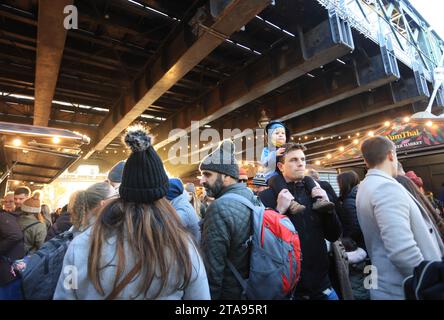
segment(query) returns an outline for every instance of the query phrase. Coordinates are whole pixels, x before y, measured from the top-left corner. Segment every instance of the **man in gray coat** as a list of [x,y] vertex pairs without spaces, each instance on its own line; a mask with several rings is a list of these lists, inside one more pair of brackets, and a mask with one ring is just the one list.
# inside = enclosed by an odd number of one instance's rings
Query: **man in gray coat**
[[227,264],[228,259],[245,279],[249,276],[249,251],[246,245],[251,233],[251,211],[241,203],[221,198],[225,194],[236,194],[244,197],[255,204],[261,205],[253,194],[243,183],[238,183],[239,175],[239,168],[234,155],[234,144],[229,140],[223,142],[216,150],[202,161],[199,168],[202,174],[201,183],[205,188],[209,196],[216,199],[208,208],[203,220],[202,245],[212,299],[241,299],[242,288]]
[[394,178],[397,174],[398,163],[395,145],[387,137],[377,136],[366,140],[360,148],[366,164],[369,169],[365,179],[360,184],[357,195],[357,213],[359,222],[363,232],[366,245],[372,264],[377,272],[373,274],[370,293],[372,300],[391,299],[404,299],[402,284],[404,279],[413,274],[413,269],[424,260],[440,260],[444,253],[444,247],[436,229],[427,216],[422,214],[419,205],[410,193],[401,186]]

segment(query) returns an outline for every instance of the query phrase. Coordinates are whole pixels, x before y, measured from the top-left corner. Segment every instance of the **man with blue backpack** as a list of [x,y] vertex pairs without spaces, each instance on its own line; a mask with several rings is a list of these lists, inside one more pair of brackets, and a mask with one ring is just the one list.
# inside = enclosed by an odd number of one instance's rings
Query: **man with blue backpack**
[[[202,241],[202,248],[204,254],[212,300],[226,299],[290,299],[299,278],[300,266],[300,252],[299,239],[297,234],[288,218],[273,211],[265,209],[249,188],[242,183],[238,183],[239,173],[239,168],[234,155],[234,144],[230,141],[223,141],[216,150],[202,161],[199,168],[202,174],[201,183],[205,188],[208,195],[216,199],[209,207],[203,220]],[[291,205],[288,200],[287,208]]]
[[[304,185],[303,179],[306,171],[305,148],[302,144],[288,143],[282,146],[285,150],[282,155],[277,160],[277,166],[285,180],[289,191],[297,202],[305,206],[303,211],[289,217],[299,235],[301,243],[301,249],[303,258],[302,263],[301,279],[296,288],[294,298],[298,300],[338,300],[338,296],[332,286],[329,276],[329,259],[325,239],[331,242],[335,242],[341,236],[341,226],[337,216],[333,208],[328,212],[318,212],[312,209],[312,202],[313,197],[322,196],[325,200],[329,200],[325,191],[319,187],[313,188],[312,194],[308,194]],[[271,188],[259,193],[259,197],[265,206],[279,210],[277,203],[278,195],[277,196]],[[286,212],[280,209],[281,214],[286,214]]]

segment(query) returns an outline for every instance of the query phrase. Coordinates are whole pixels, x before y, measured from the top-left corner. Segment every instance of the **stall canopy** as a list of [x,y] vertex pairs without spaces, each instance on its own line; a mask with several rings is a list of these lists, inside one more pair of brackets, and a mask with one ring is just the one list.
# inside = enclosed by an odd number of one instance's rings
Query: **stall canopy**
[[[398,118],[389,123],[387,123],[370,133],[372,136],[380,135],[385,136],[395,143],[397,150],[397,154],[399,159],[425,155],[440,153],[444,152],[444,119],[436,118],[414,119]],[[346,146],[343,151],[338,151],[331,154],[331,159],[325,160],[325,165],[333,168],[349,167],[354,165],[363,164],[363,160],[361,154],[360,149],[362,142],[369,136],[363,136]]]
[[81,157],[81,147],[86,144],[89,144],[90,139],[83,135],[68,130],[19,124],[0,122],[0,158],[2,171],[1,176],[2,182],[6,179],[28,182],[32,182],[38,184],[46,184],[50,183]]

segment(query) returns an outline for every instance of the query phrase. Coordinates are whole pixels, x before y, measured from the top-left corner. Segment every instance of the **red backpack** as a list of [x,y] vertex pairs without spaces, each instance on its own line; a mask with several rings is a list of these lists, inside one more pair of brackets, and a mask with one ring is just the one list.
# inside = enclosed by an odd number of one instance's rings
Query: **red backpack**
[[250,249],[250,267],[248,279],[243,279],[230,260],[227,264],[243,288],[243,296],[248,299],[257,300],[289,299],[291,296],[299,280],[301,267],[301,251],[299,238],[293,224],[287,216],[279,214],[272,210],[267,210],[262,206],[256,206],[244,197],[234,194],[228,194],[221,197],[242,203],[252,211],[252,234],[249,239]]

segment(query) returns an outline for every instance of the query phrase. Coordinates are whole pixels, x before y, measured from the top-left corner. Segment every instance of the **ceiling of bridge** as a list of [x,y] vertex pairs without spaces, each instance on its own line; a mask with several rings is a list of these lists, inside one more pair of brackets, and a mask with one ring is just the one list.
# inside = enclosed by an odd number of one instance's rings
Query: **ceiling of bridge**
[[[340,115],[336,125],[320,125],[309,116],[318,117],[323,109],[328,116],[334,110],[339,110],[344,100],[354,98],[362,112],[372,114],[372,121],[362,122],[363,128],[379,125],[383,118],[412,113],[425,96],[394,98],[377,91],[392,92],[393,87],[390,83],[399,79],[386,75],[377,81],[368,74],[380,72],[372,63],[380,53],[380,47],[353,30],[354,50],[332,48],[329,58],[316,57],[316,46],[321,46],[323,39],[319,26],[328,18],[327,11],[313,0],[277,0],[271,5],[254,5],[262,1],[245,0],[253,15],[244,25],[238,13],[222,13],[245,27],[226,35],[211,31],[214,36],[223,37],[213,50],[191,63],[184,52],[180,57],[172,57],[175,53],[168,44],[178,38],[179,33],[185,30],[185,47],[197,42],[191,21],[198,16],[200,8],[206,8],[214,1],[194,0],[171,1],[167,0],[77,0],[71,1],[78,11],[78,29],[67,30],[48,121],[48,126],[78,131],[91,137],[92,143],[84,148],[83,155],[89,154],[87,162],[101,164],[105,170],[127,155],[119,134],[104,135],[114,131],[119,119],[127,117],[132,105],[142,98],[137,92],[140,78],[146,77],[149,88],[153,84],[150,76],[158,71],[150,69],[160,57],[168,71],[171,60],[185,61],[189,70],[163,90],[144,111],[129,118],[131,122],[141,123],[152,129],[162,142],[168,128],[187,128],[181,121],[175,119],[204,105],[202,113],[212,112],[214,106],[206,104],[218,89],[221,107],[216,109],[217,118],[202,116],[209,125],[219,130],[225,125],[234,126],[241,119],[248,118],[255,125],[261,110],[265,109],[270,117],[288,120],[293,129],[300,125],[294,122],[297,116],[304,114],[304,124],[314,122],[310,133],[311,141],[322,150],[323,142],[315,141],[312,137],[331,134],[337,136],[348,130],[352,121],[358,121],[359,115],[347,120],[347,114]],[[38,31],[40,27],[52,33],[51,26],[39,20],[39,0],[3,0],[0,7],[0,121],[32,124],[35,114],[34,106],[36,70],[39,62]],[[305,38],[306,55],[313,46],[315,53],[311,63],[300,63],[297,56],[284,56],[301,41],[301,37]],[[247,88],[257,88],[258,94],[245,98],[228,84],[240,77]],[[178,168],[168,167],[173,174],[194,174],[195,165]],[[414,77],[411,70],[400,64],[401,79]],[[369,111],[373,101],[380,102],[381,113]],[[298,114],[292,114],[298,103],[307,107]],[[240,105],[223,107],[235,97]],[[102,141],[106,141],[106,148],[93,148]],[[207,9],[202,25],[210,20]],[[160,152],[171,144],[165,141]],[[127,105],[128,96],[136,100]],[[285,107],[292,98],[295,105]],[[291,98],[284,101],[280,97],[287,95]],[[214,25],[216,29],[218,19],[212,18]]]

